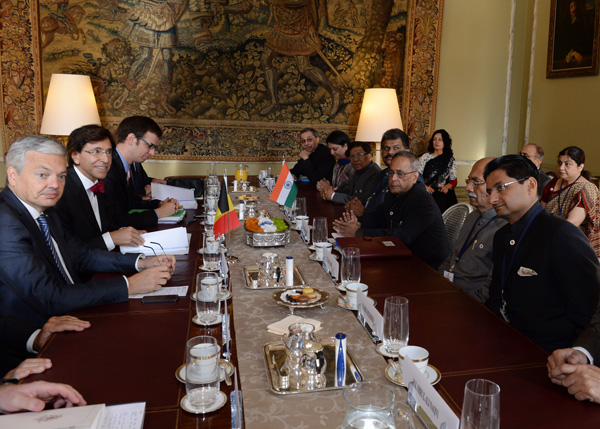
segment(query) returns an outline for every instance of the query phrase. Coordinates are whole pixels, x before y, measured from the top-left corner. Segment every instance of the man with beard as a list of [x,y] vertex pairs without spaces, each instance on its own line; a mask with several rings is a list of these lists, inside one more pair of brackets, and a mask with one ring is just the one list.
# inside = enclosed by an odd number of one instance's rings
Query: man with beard
[[495,232],[501,227],[507,223],[504,219],[499,218],[489,201],[484,178],[484,167],[494,158],[483,158],[474,164],[469,176],[466,180],[466,188],[470,202],[476,210],[468,215],[459,234],[455,248],[438,269],[443,275],[463,290],[480,302],[485,303],[489,295],[489,285],[491,280],[492,266],[492,245]]

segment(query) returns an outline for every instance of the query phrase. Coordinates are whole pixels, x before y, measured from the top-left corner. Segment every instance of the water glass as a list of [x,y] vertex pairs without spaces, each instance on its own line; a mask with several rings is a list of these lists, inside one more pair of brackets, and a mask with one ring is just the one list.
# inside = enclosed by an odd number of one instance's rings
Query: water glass
[[295,203],[296,204],[294,216],[307,216],[307,211],[306,198],[304,197],[297,197]]
[[346,429],[355,428],[395,428],[394,416],[394,410],[395,394],[391,387],[372,381],[364,381],[359,383],[355,383],[350,386],[344,391],[343,395],[346,405],[346,411],[342,428]]
[[220,256],[221,244],[219,240],[215,238],[212,230],[209,230],[203,233],[203,255],[204,267],[211,271],[215,271],[219,270],[220,266]]
[[355,247],[348,247],[342,250],[342,256],[341,275],[342,285],[350,283],[359,283],[361,278],[361,270],[360,253],[360,249]]
[[217,197],[218,199],[219,193],[219,189],[218,182],[217,180],[217,184],[208,184],[206,187],[206,193],[205,198],[208,197]]
[[218,197],[214,196],[207,196],[204,203],[205,205],[205,211],[212,211],[216,212],[218,204]]
[[463,403],[460,428],[463,429],[500,429],[500,387],[495,383],[491,381],[483,379],[471,379],[465,385],[464,399]]
[[319,243],[323,243],[327,242],[328,233],[327,222],[327,218],[323,217],[315,217],[313,221],[313,244],[317,245]]
[[214,403],[219,392],[219,355],[220,349],[215,338],[210,336],[200,336],[189,339],[187,343],[185,379],[186,379],[186,391],[187,397],[191,405],[195,408],[201,408],[206,407]]
[[385,298],[384,311],[384,321],[382,337],[385,350],[389,354],[397,357],[400,349],[408,344],[409,334],[409,300],[400,296],[393,296]]
[[196,284],[196,311],[198,322],[202,324],[209,325],[217,323],[221,319],[220,306],[221,306],[220,293],[221,280],[217,273],[213,272],[202,272],[197,275]]

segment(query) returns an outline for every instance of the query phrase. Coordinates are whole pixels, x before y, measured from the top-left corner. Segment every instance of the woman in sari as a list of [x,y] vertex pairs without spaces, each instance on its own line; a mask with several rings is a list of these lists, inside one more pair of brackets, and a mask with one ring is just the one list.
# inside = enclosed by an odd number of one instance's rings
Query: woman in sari
[[316,186],[319,192],[331,187],[337,192],[346,193],[349,189],[351,177],[354,172],[354,170],[347,155],[348,147],[351,142],[349,136],[341,130],[335,130],[328,135],[326,142],[331,154],[336,160],[333,171],[331,184],[327,179],[323,179],[318,182]]
[[446,130],[441,129],[435,131],[429,143],[428,151],[419,158],[420,166],[420,172],[422,175],[428,192],[432,195],[442,213],[447,209],[458,202],[455,193],[454,188],[457,184],[456,164],[451,147],[452,140]]
[[585,154],[583,150],[571,145],[560,152],[558,158],[558,177],[551,180],[543,191],[542,202],[548,211],[562,217],[580,228],[587,237],[599,258],[600,258],[600,216],[598,208],[600,201],[600,192],[596,186],[588,180],[590,176],[589,172],[584,170]]

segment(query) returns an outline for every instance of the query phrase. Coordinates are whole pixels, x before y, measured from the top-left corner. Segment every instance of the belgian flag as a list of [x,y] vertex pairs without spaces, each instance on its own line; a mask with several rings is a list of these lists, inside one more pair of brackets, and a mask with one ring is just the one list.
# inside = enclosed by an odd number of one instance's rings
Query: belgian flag
[[223,181],[218,203],[217,211],[213,228],[214,234],[216,236],[223,234],[241,225],[228,193],[226,180]]

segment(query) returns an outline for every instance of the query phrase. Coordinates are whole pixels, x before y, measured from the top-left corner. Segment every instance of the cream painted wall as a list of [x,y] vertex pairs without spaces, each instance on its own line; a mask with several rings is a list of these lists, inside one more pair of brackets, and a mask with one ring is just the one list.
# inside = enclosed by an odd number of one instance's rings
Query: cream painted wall
[[539,48],[536,53],[532,100],[532,112],[530,134],[530,142],[535,143],[543,147],[546,154],[544,162],[544,169],[555,169],[557,153],[565,147],[572,145],[578,146],[586,152],[586,169],[596,175],[600,174],[600,147],[595,123],[599,120],[600,110],[600,76],[594,76],[554,79],[545,79],[546,69],[550,8],[548,2],[540,1],[536,42]]

